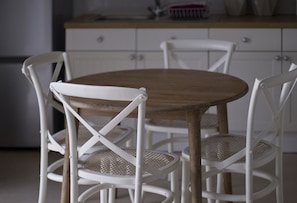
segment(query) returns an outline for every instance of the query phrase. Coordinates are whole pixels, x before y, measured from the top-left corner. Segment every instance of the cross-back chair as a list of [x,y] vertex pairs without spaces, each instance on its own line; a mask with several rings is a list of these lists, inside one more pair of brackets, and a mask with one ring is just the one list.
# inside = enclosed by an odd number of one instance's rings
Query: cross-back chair
[[[165,69],[173,68],[190,69],[202,69],[207,71],[218,72],[228,74],[232,55],[236,48],[236,44],[228,41],[212,40],[169,40],[161,43],[160,47],[163,52],[164,66]],[[177,143],[184,143],[187,147],[188,143],[188,127],[186,121],[178,120],[150,119],[145,123],[145,128],[147,132],[147,148],[152,149],[157,149],[167,144],[168,152],[173,152],[176,150],[175,145]],[[201,119],[201,135],[206,136],[218,132],[218,121],[216,113],[206,112]],[[208,55],[214,52],[221,54],[214,62],[210,61],[208,65],[201,62],[202,61],[208,61]],[[184,168],[182,169],[182,179],[188,178],[189,168],[184,167],[188,164],[183,164]],[[182,193],[181,198],[187,198],[188,194],[188,190],[186,188],[182,188]],[[195,54],[195,57],[185,57],[190,54]],[[211,181],[208,181],[207,187],[211,187]],[[154,142],[154,137],[159,139]],[[207,52],[206,55],[200,53]]]
[[[40,174],[39,197],[38,202],[42,203],[46,202],[47,182],[48,179],[58,182],[62,182],[62,175],[56,171],[63,165],[63,158],[57,160],[52,163],[49,163],[49,152],[57,152],[64,156],[65,152],[65,140],[66,130],[64,129],[54,133],[51,124],[54,120],[49,116],[54,109],[62,113],[64,113],[63,107],[60,102],[56,101],[53,96],[51,91],[49,89],[49,83],[45,84],[46,83],[42,77],[42,73],[44,69],[52,69],[52,75],[48,82],[53,82],[58,80],[63,72],[65,72],[65,79],[71,79],[71,72],[68,61],[66,52],[60,52],[56,51],[33,56],[30,57],[24,61],[22,68],[22,72],[33,86],[37,97],[39,111],[40,129]],[[109,136],[113,137],[114,142],[118,142],[123,143],[132,136],[132,129],[122,127]],[[90,134],[82,127],[78,128],[82,138],[83,139],[87,138]],[[80,184],[91,184],[91,182],[82,180]],[[95,150],[102,147],[98,145],[91,150]],[[80,139],[79,143],[81,143]]]
[[[198,69],[202,68],[207,71],[220,72],[228,74],[230,64],[233,51],[235,50],[236,46],[233,42],[214,40],[169,40],[161,43],[160,46],[163,52],[164,66],[165,69],[175,68],[190,69]],[[147,148],[152,149],[158,148],[164,145],[168,145],[168,152],[174,152],[174,143],[182,142],[187,144],[188,140],[187,136],[188,132],[186,121],[176,120],[163,120],[151,119],[146,122],[145,126],[148,135]],[[214,113],[207,113],[202,116],[201,127],[201,134],[204,135],[210,134],[218,131],[218,126],[217,115]],[[199,52],[211,52],[215,51],[223,54],[212,64],[205,67],[197,67],[200,60],[208,60],[208,58],[199,59]],[[196,58],[190,60],[190,62],[181,54],[182,52],[193,53],[197,54]],[[154,135],[159,138],[159,141],[154,142]],[[160,136],[163,136],[167,134],[167,137],[160,139]]]
[[[209,170],[203,174],[203,179],[210,177],[223,172],[243,175],[243,193],[225,194],[220,186],[217,191],[203,191],[203,197],[215,200],[235,202],[244,202],[249,203],[261,198],[275,191],[277,203],[283,203],[283,188],[282,143],[285,127],[284,128],[286,106],[296,84],[297,78],[297,65],[291,64],[289,70],[279,75],[269,77],[262,79],[255,79],[254,85],[252,90],[247,118],[246,135],[224,134],[214,135],[206,138],[201,142],[202,148],[202,165],[209,167]],[[275,166],[272,172],[262,167],[272,162]],[[183,151],[183,158],[189,159],[188,148]],[[265,104],[267,112],[263,115],[263,110]],[[257,184],[255,184],[256,181],[264,181]]]
[[[138,203],[142,202],[144,192],[150,192],[165,196],[164,202],[172,202],[175,197],[175,192],[179,191],[176,184],[171,191],[164,188],[149,185],[150,182],[163,178],[177,169],[179,165],[179,157],[173,154],[156,151],[152,151],[144,150],[145,139],[144,130],[145,108],[147,94],[143,88],[139,89],[123,87],[107,86],[97,86],[56,82],[50,85],[51,89],[57,97],[63,104],[66,115],[67,124],[69,131],[70,149],[71,203],[88,199],[93,192],[99,189],[116,188],[126,188],[134,190],[133,202]],[[125,102],[123,108],[109,121],[100,129],[95,129],[87,122],[83,116],[76,112],[76,108],[71,105],[73,97],[86,100],[90,99],[98,101],[108,101],[109,104],[113,102]],[[106,135],[119,125],[126,117],[135,112],[137,121],[136,144],[135,149],[128,148],[124,148],[109,140]],[[90,139],[86,140],[80,148],[77,147],[77,139],[76,120],[88,130],[92,135]],[[99,186],[94,186],[79,196],[77,180],[80,178],[100,182]],[[85,153],[93,147],[96,143],[100,143],[106,147],[106,149],[96,151],[90,154]]]

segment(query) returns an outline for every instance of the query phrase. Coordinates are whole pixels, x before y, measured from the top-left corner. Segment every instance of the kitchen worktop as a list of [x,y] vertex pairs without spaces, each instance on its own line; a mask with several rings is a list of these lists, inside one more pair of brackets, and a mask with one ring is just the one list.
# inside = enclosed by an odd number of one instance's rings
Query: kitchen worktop
[[66,29],[75,28],[297,28],[297,16],[293,15],[281,16],[270,16],[266,17],[252,16],[242,16],[238,17],[224,16],[211,16],[207,19],[197,20],[173,20],[165,17],[158,20],[138,20],[95,20],[97,15],[83,15],[65,23],[64,26]]

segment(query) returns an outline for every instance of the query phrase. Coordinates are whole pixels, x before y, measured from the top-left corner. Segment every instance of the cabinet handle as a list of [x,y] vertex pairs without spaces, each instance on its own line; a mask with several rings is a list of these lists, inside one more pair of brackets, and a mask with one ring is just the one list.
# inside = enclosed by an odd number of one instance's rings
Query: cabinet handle
[[104,37],[103,36],[99,36],[97,39],[98,44],[99,43],[102,43],[104,41]]
[[139,61],[142,61],[144,57],[142,54],[139,54],[137,57],[138,62]]
[[131,60],[135,60],[136,56],[135,54],[131,54],[130,56],[129,54],[129,59]]
[[288,56],[283,56],[283,60],[285,61],[289,61],[290,59],[290,57]]
[[243,37],[241,41],[244,43],[247,43],[251,40],[247,37]]
[[169,40],[174,40],[178,38],[174,36],[173,36],[169,38],[171,39]]
[[275,55],[275,60],[278,61],[282,60],[281,59],[281,56],[277,55],[276,57]]

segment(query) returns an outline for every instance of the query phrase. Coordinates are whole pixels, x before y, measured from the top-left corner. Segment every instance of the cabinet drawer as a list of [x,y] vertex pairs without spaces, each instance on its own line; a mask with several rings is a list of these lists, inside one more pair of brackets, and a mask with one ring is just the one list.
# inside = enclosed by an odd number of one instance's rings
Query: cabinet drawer
[[208,37],[208,29],[138,29],[137,32],[137,50],[144,51],[160,51],[160,43],[163,41],[171,39],[207,39]]
[[288,51],[296,51],[297,49],[297,42],[296,38],[297,34],[297,29],[283,29],[283,50]]
[[91,50],[89,51],[98,50],[135,50],[135,29],[66,29],[66,50],[76,51],[77,50]]
[[223,40],[232,41],[236,43],[238,47],[237,48],[238,51],[277,51],[281,50],[281,29],[210,29],[210,39],[218,39]]
[[76,51],[69,51],[68,54],[71,66],[72,74],[72,78],[80,77],[85,75],[104,72],[111,71],[130,69],[134,69],[135,67],[135,61],[131,60],[129,60],[130,52],[105,52],[83,51],[82,52]]

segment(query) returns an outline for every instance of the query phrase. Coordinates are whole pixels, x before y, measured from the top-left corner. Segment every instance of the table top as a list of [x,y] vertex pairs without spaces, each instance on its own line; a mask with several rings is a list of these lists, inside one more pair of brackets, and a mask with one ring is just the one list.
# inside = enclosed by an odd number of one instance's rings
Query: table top
[[[220,115],[226,112],[222,107],[226,107],[226,103],[238,99],[248,92],[248,85],[242,80],[233,76],[224,74],[197,70],[171,69],[135,69],[129,70],[101,73],[85,76],[71,80],[69,82],[81,84],[98,85],[117,86],[137,88],[146,88],[148,96],[146,107],[146,117],[150,118],[159,117],[164,119],[168,118],[173,119],[186,119],[188,123],[189,133],[190,153],[191,161],[190,168],[192,183],[192,202],[201,202],[201,182],[200,147],[200,116],[208,107],[218,105],[221,110],[217,113]],[[80,100],[73,98],[71,100],[72,104],[81,109],[87,108],[90,112],[98,114],[105,112],[109,115],[116,113],[123,107],[122,103],[118,103],[106,101],[91,100],[89,99]],[[220,125],[227,125],[226,119]],[[224,118],[225,116],[218,116]]]
[[[81,84],[118,86],[138,88],[145,87],[148,95],[146,113],[148,117],[169,117],[184,118],[186,109],[204,108],[229,102],[239,98],[248,92],[248,85],[242,80],[233,76],[224,74],[205,71],[195,70],[169,69],[137,69],[135,70],[127,70],[101,73],[89,75],[73,79],[69,82]],[[117,108],[118,104],[110,104],[109,102],[105,102],[98,104],[93,101],[77,101],[77,107],[91,108],[92,110],[97,109],[101,111],[117,112]]]

